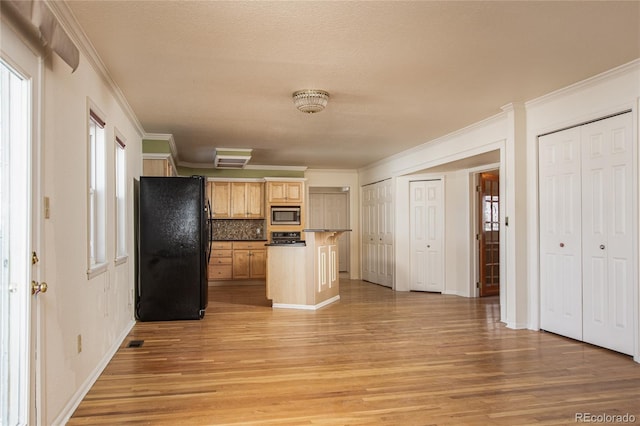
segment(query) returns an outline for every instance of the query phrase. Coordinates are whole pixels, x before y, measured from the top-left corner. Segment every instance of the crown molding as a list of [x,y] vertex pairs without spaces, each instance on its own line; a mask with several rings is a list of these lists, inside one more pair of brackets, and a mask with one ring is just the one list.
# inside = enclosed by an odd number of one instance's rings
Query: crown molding
[[78,22],[73,13],[64,1],[44,0],[47,5],[63,28],[88,61],[92,67],[111,91],[114,97],[138,133],[141,137],[145,134],[144,130],[136,115],[120,89],[111,76],[96,50]]
[[[305,166],[283,166],[261,165],[247,165],[242,169],[238,170],[252,170],[281,171],[290,171],[305,172],[308,168]],[[197,169],[215,169],[213,162],[209,163],[197,163],[180,161],[178,164],[181,167],[185,167]]]
[[168,143],[171,155],[179,164],[178,158],[177,147],[174,138],[172,134],[150,133],[143,133],[143,140],[154,140],[165,141]]
[[414,147],[410,148],[365,166],[358,169],[359,174],[386,164],[390,164],[394,161],[413,156],[421,152],[428,147],[438,144],[445,143],[453,139],[495,123],[505,119],[506,113],[504,111],[484,119],[442,136],[423,143]]
[[640,58],[639,58],[591,77],[536,98],[525,102],[525,108],[535,107],[552,101],[561,97],[567,96],[584,89],[595,86],[606,80],[619,75],[631,72],[640,72]]

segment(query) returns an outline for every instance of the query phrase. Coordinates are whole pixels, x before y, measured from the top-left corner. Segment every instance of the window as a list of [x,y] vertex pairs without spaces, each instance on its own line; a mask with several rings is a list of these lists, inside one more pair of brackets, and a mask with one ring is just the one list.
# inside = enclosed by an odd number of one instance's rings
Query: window
[[94,110],[90,109],[89,119],[88,194],[88,234],[89,238],[88,245],[88,271],[89,279],[106,269],[105,230],[106,226],[105,207],[105,159],[105,122]]
[[115,260],[117,264],[124,262],[127,257],[127,247],[126,240],[127,235],[126,230],[126,205],[127,197],[126,193],[127,173],[126,163],[125,144],[122,139],[116,136],[115,141],[115,188],[116,224],[116,255]]

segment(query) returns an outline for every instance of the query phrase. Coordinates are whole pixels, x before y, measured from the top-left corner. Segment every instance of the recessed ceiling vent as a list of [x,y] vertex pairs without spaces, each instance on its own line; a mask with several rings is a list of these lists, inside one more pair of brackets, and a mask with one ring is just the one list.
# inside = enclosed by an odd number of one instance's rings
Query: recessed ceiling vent
[[214,167],[221,169],[241,169],[245,167],[251,158],[252,149],[235,149],[217,148],[214,159]]

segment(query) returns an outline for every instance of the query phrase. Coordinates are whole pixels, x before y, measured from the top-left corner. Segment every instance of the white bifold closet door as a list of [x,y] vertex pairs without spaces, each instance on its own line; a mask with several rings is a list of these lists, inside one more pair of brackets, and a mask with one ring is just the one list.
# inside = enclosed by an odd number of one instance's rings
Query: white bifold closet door
[[633,255],[633,160],[634,156],[631,113],[627,113],[545,136],[540,138],[540,208],[541,328],[553,332],[628,354],[633,354],[634,337],[633,333],[635,274]]

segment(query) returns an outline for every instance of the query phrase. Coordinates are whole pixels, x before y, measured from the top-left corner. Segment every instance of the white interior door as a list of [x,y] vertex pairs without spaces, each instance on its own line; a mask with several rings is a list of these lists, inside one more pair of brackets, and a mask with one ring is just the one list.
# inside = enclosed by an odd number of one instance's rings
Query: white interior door
[[632,126],[631,113],[591,123],[581,127],[583,146],[582,153],[582,186],[583,208],[582,212],[583,294],[583,340],[587,342],[628,354],[633,354],[633,337],[634,285],[633,250],[632,165],[633,153],[631,132]]
[[38,325],[30,319],[37,315],[37,305],[31,295],[31,281],[37,278],[37,266],[32,266],[32,253],[37,245],[37,229],[33,225],[33,182],[37,182],[38,170],[32,169],[33,141],[37,119],[36,99],[38,91],[39,59],[6,25],[1,25],[2,49],[0,63],[0,252],[1,259],[0,288],[0,424],[6,425],[27,424],[39,424],[35,411],[37,377],[30,374],[36,369],[34,353],[38,345]]
[[541,137],[539,141],[539,182],[540,204],[540,261],[541,329],[582,340],[582,286],[581,247],[581,162],[580,157],[581,137],[580,128],[573,128]]
[[375,188],[371,186],[363,187],[362,194],[363,199],[362,208],[362,280],[375,281],[376,272],[374,268],[377,263],[376,258],[376,247],[375,240],[376,232],[375,227],[377,224],[375,202]]
[[444,269],[443,260],[443,193],[441,180],[431,180],[427,181],[410,181],[410,226],[411,238],[410,242],[411,248],[411,280],[410,289],[419,291],[442,292],[444,288],[443,273]]
[[392,184],[391,180],[387,180],[376,184],[377,189],[376,218],[378,223],[376,227],[377,233],[375,240],[377,247],[376,259],[377,263],[375,267],[376,273],[376,283],[389,287],[393,286],[393,258],[394,254],[393,247],[393,207]]

